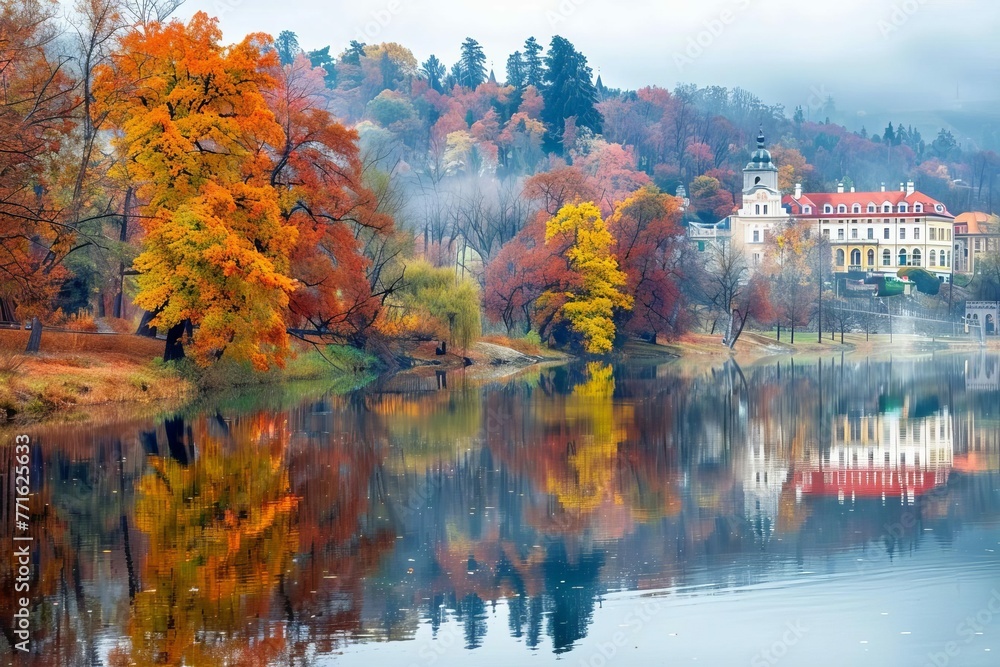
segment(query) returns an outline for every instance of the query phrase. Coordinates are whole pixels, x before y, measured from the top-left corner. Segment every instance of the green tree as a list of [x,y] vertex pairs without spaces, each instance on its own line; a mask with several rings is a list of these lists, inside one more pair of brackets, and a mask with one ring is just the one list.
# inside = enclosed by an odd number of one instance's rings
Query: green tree
[[296,33],[286,30],[280,32],[274,43],[274,47],[277,53],[282,66],[290,65],[302,51],[298,41]]
[[438,92],[443,92],[443,86],[447,73],[446,66],[433,54],[422,64],[420,72],[421,76],[427,80],[429,86]]
[[481,335],[480,298],[478,286],[470,279],[458,280],[451,268],[437,268],[426,262],[419,261],[408,265],[404,276],[405,284],[399,295],[405,311],[431,325],[441,337],[448,336],[453,345],[465,350]]
[[544,85],[544,66],[542,55],[543,48],[534,37],[530,37],[525,43],[524,48],[525,84],[529,86],[533,86],[540,91]]
[[526,84],[526,70],[524,60],[520,51],[517,51],[509,56],[506,65],[506,84],[522,91]]
[[461,54],[459,64],[459,84],[473,90],[486,81],[487,74],[485,66],[486,57],[480,44],[474,39],[470,37],[465,40],[461,47]]
[[602,133],[603,117],[596,107],[598,96],[593,80],[593,74],[585,56],[578,52],[570,42],[562,37],[556,36],[552,40],[546,59],[543,95],[544,105],[542,116],[548,127],[547,144],[552,151],[562,144],[567,119],[574,118],[576,127],[585,127],[597,134]]

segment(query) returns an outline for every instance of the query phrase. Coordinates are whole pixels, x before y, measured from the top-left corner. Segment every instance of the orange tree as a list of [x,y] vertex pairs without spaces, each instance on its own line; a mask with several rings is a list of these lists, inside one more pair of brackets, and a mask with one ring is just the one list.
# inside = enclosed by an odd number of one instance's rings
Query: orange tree
[[269,38],[253,34],[230,48],[220,46],[221,33],[215,20],[200,12],[186,25],[176,21],[165,24],[151,23],[124,36],[109,65],[98,69],[95,85],[100,100],[109,105],[111,120],[120,131],[118,146],[128,159],[143,202],[144,247],[134,264],[138,272],[136,304],[156,314],[150,324],[168,329],[167,360],[184,354],[175,347],[186,322],[199,327],[193,339],[196,356],[204,362],[220,351],[249,360],[259,369],[281,361],[288,344],[283,314],[295,283],[289,276],[289,256],[296,240],[296,230],[282,218],[277,192],[270,184],[270,157],[264,147],[283,143],[283,133],[260,90],[272,82],[264,70],[275,55],[263,53]]
[[0,75],[4,84],[0,87],[0,320],[38,316],[48,311],[66,273],[60,264],[74,247],[75,235],[52,194],[57,176],[54,160],[72,126],[71,116],[77,103],[73,90],[74,83],[64,70],[64,62],[54,60],[48,53],[51,43],[56,37],[52,5],[34,0],[13,0],[0,4]]

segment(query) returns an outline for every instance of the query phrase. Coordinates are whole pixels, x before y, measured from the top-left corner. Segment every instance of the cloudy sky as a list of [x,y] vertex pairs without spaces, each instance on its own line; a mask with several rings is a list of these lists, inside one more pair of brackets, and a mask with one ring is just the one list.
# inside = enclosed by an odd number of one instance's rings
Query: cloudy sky
[[501,0],[489,3],[460,0],[361,0],[327,3],[314,0],[188,0],[178,13],[183,19],[200,9],[219,17],[227,39],[236,40],[248,32],[293,30],[306,50],[329,45],[338,54],[352,38],[367,42],[396,41],[408,46],[422,62],[432,52],[449,65],[457,59],[459,43],[469,35],[482,43],[501,80],[507,56],[532,35],[545,45],[557,33],[575,43],[610,87],[634,88],[654,84],[671,88],[679,82],[743,86],[769,102],[816,107],[829,94],[846,115],[910,112],[1000,104],[1000,3],[996,0],[615,0]]

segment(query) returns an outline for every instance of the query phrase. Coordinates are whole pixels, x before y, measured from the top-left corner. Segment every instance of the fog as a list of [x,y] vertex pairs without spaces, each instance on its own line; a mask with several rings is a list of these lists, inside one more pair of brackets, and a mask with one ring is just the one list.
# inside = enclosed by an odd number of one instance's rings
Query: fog
[[409,47],[421,61],[433,53],[450,66],[457,59],[460,42],[469,35],[481,42],[501,81],[507,56],[532,35],[544,44],[556,33],[565,36],[584,52],[607,86],[632,89],[651,84],[672,88],[679,82],[748,88],[767,102],[782,103],[790,110],[800,104],[817,120],[828,95],[836,99],[839,121],[852,126],[873,125],[902,113],[924,112],[930,123],[951,112],[989,113],[1000,99],[1000,49],[995,42],[1000,24],[1000,4],[992,0],[839,0],[835,3],[800,0],[704,0],[694,3],[623,0],[512,0],[494,3],[471,3],[464,0],[366,0],[334,4],[305,0],[277,3],[267,0],[189,0],[177,13],[183,18],[201,9],[219,17],[227,39],[236,40],[249,32],[293,30],[306,50],[330,45],[337,54],[353,39],[366,42],[396,41]]

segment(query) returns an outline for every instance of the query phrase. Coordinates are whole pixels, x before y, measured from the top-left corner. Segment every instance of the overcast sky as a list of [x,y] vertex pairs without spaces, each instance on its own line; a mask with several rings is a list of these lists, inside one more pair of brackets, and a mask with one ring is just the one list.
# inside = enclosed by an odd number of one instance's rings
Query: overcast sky
[[1000,102],[1000,1],[996,0],[616,0],[499,0],[493,3],[464,0],[358,0],[328,3],[311,0],[188,0],[177,14],[185,19],[199,9],[219,17],[227,40],[237,40],[248,32],[293,30],[306,50],[329,45],[338,54],[352,38],[369,43],[394,40],[410,48],[421,62],[432,52],[450,66],[457,59],[460,42],[469,35],[481,42],[501,81],[507,56],[533,35],[544,45],[556,33],[576,44],[609,87],[635,88],[652,84],[671,88],[679,82],[746,87],[768,102],[817,107],[828,94],[849,114],[886,111],[912,112]]

